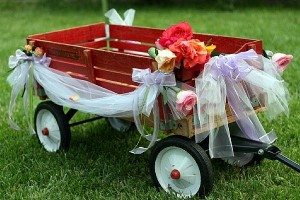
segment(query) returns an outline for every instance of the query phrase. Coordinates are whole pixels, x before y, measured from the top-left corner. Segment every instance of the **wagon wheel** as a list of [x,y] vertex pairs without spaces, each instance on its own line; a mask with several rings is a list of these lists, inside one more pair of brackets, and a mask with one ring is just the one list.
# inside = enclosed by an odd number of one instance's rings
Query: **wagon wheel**
[[151,151],[150,160],[150,174],[157,188],[161,187],[167,192],[175,193],[179,197],[191,197],[195,195],[203,196],[208,194],[211,190],[213,185],[213,175],[211,162],[203,149],[195,143],[188,139],[182,136],[170,136],[156,143]]
[[[263,157],[257,154],[253,153],[238,152],[234,152],[234,157],[230,157],[224,158],[221,159],[230,165],[238,167],[243,167],[256,165],[260,164],[263,159]],[[243,136],[243,134],[237,124],[238,123],[231,123],[229,126],[231,132],[236,135],[239,136]]]
[[35,124],[35,128],[39,141],[48,152],[55,152],[62,149],[64,150],[68,150],[70,143],[71,135],[70,131],[70,127],[65,115],[62,107],[50,101],[45,101],[40,103],[37,107],[35,111],[35,119],[34,117]]
[[257,154],[252,153],[234,152],[234,157],[222,158],[222,160],[229,164],[233,166],[242,167],[251,166],[260,164],[263,159],[263,157]]

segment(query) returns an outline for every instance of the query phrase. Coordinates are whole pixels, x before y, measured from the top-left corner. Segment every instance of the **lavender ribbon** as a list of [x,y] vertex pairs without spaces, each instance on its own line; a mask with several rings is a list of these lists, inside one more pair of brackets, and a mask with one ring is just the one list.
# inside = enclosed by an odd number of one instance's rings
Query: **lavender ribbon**
[[251,50],[244,52],[243,52],[236,54],[224,55],[220,55],[213,64],[212,67],[212,75],[216,80],[221,76],[222,76],[233,81],[238,81],[242,80],[245,76],[251,72],[252,68],[248,65],[240,65],[241,60],[242,61],[253,60],[258,59],[258,56],[255,51],[251,49]]
[[[257,129],[243,107],[246,103],[247,107],[251,106],[251,103],[244,91],[239,87],[237,87],[236,83],[244,79],[244,77],[248,75],[253,69],[250,65],[246,64],[240,64],[248,60],[258,59],[258,56],[255,51],[251,49],[250,51],[243,52],[236,54],[221,56],[213,63],[212,68],[212,76],[217,80],[220,75],[224,77],[226,86],[226,91],[228,103],[232,109],[234,114],[237,119],[236,121],[240,128],[247,137],[251,139],[259,141],[259,137],[257,135]],[[243,94],[244,98],[241,98],[240,94]]]
[[[23,103],[24,108],[26,117],[28,117],[28,111],[29,97],[28,90],[33,86],[30,82],[30,77],[33,77],[33,70],[36,65],[40,65],[49,66],[51,61],[44,53],[43,57],[36,57],[35,55],[31,56],[27,56],[23,51],[17,50],[15,54],[9,57],[9,68],[13,69],[13,70],[7,79],[8,83],[11,85],[12,89],[10,101],[9,105],[8,118],[10,126],[14,129],[19,130],[19,126],[14,122],[13,117],[13,113],[16,103],[17,98],[20,92],[24,90]],[[34,133],[31,123],[32,122],[28,122],[30,128],[32,133]]]
[[[255,78],[267,78],[274,82],[278,81],[268,76],[266,73],[255,68],[254,64],[258,62],[259,57],[254,50],[247,51],[236,54],[222,55],[218,57],[213,57],[205,66],[203,74],[196,79],[196,89],[198,97],[197,105],[200,124],[203,127],[206,123],[210,129],[209,131],[210,139],[209,149],[211,157],[228,157],[233,156],[233,151],[225,108],[226,99],[236,119],[236,122],[244,135],[241,136],[254,140],[269,143],[274,142],[274,136],[266,134],[266,133],[253,108],[250,99],[241,82],[242,81],[249,83],[250,90],[254,89],[258,87],[262,92],[266,92],[274,96],[273,91],[267,86],[261,85],[258,86],[254,84]],[[222,126],[218,129],[215,129],[215,123],[217,123],[220,118]]]
[[[138,130],[142,137],[146,138],[150,142],[147,148],[142,147],[138,147],[138,143],[131,153],[138,154],[144,153],[147,150],[154,145],[154,143],[158,140],[157,137],[159,130],[159,122],[160,120],[159,115],[159,111],[157,98],[161,90],[162,91],[164,86],[176,86],[176,80],[174,74],[165,74],[161,72],[157,71],[151,73],[151,69],[139,69],[133,68],[132,79],[135,82],[142,84],[135,92],[136,92],[133,103],[133,115],[135,124]],[[149,117],[152,110],[153,110],[153,117],[154,125],[153,129],[154,129],[152,134],[145,134],[145,131],[141,124],[139,116],[140,113],[143,113]],[[144,102],[140,102],[140,96],[142,93],[142,98]],[[138,106],[140,105],[144,106],[141,108]]]
[[153,85],[164,86],[176,86],[176,81],[175,77],[173,73],[167,74],[165,74],[159,71],[155,71],[152,74],[150,69],[141,69],[133,68],[132,79],[135,82],[149,86]]

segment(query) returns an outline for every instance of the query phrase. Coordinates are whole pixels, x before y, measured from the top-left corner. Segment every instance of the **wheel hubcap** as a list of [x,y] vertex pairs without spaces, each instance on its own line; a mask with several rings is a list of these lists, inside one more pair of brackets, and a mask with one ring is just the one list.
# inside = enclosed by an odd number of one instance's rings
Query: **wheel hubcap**
[[171,146],[165,148],[158,153],[155,163],[155,173],[158,181],[160,185],[165,191],[169,192],[174,193],[179,197],[191,197],[196,194],[199,190],[201,185],[201,176],[200,169],[197,163],[193,157],[185,150],[181,148],[175,146]]
[[181,179],[180,178],[180,172],[176,169],[175,169],[171,171],[170,177],[175,180]]
[[60,130],[57,122],[55,117],[54,116],[50,111],[46,109],[41,109],[37,115],[36,122],[36,129],[39,139],[43,145],[46,150],[50,152],[54,152],[58,150],[60,147],[61,139]]
[[42,128],[42,134],[45,136],[49,136],[49,131],[47,127],[46,126],[43,130]]

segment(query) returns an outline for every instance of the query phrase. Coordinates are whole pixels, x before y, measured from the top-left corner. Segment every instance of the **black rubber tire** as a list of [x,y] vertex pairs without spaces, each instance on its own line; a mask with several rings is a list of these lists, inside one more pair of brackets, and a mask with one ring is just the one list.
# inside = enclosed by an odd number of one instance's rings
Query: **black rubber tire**
[[[66,120],[66,116],[63,111],[63,107],[56,104],[51,101],[44,101],[40,103],[39,103],[36,109],[35,110],[34,121],[35,131],[37,132],[36,122],[38,113],[42,110],[47,110],[52,113],[56,120],[59,128],[61,139],[60,146],[58,150],[63,150],[67,151],[69,149],[70,145],[71,137],[71,133],[69,123],[67,119]],[[42,144],[38,135],[39,134],[36,134],[39,141]]]
[[159,141],[154,145],[151,151],[149,164],[150,174],[153,181],[158,190],[161,187],[156,175],[155,168],[155,162],[158,155],[160,151],[161,151],[165,148],[172,146],[178,147],[184,150],[190,154],[195,160],[200,170],[201,174],[201,185],[196,195],[203,197],[209,194],[213,187],[213,171],[211,162],[209,158],[203,149],[198,145],[196,143],[185,137],[181,136],[173,135],[175,136],[170,136]]

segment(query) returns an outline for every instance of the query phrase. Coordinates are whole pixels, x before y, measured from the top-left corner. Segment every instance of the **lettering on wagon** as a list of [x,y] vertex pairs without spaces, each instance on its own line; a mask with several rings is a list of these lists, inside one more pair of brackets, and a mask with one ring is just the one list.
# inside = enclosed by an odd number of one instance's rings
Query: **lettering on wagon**
[[55,56],[67,58],[75,60],[79,60],[80,57],[78,53],[77,52],[73,52],[64,50],[49,48],[48,50],[49,54],[55,55]]

